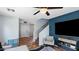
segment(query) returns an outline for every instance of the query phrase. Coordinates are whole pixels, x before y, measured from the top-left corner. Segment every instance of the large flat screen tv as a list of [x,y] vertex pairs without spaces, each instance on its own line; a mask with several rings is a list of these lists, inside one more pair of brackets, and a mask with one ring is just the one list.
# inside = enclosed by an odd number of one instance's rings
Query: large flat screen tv
[[75,36],[79,36],[79,19],[74,19],[69,21],[59,22],[55,23],[55,34],[60,35]]

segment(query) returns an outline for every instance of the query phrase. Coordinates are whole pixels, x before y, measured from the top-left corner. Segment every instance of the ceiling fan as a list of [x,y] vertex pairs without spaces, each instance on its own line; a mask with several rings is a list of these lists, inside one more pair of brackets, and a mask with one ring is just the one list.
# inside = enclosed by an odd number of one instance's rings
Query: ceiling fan
[[64,7],[35,7],[33,8],[38,8],[39,10],[32,15],[35,15],[39,13],[39,12],[44,13],[48,16],[51,14],[47,11],[50,9],[62,9]]

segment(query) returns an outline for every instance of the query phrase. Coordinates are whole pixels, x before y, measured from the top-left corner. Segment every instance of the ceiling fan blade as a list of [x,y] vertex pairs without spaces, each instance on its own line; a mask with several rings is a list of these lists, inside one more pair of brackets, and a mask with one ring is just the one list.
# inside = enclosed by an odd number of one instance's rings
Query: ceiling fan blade
[[48,16],[51,14],[47,11],[45,14]]
[[64,7],[46,7],[49,9],[62,9]]
[[41,11],[39,9],[37,12],[32,15],[35,15]]
[[36,8],[43,9],[41,8],[53,9],[62,9],[64,7],[34,7]]

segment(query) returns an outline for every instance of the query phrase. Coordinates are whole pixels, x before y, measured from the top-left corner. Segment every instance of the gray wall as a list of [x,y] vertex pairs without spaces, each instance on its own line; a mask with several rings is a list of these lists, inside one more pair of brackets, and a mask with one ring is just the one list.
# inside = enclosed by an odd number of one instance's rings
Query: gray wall
[[44,40],[49,36],[49,25],[47,25],[39,34],[39,45],[43,45],[44,44]]
[[4,44],[4,40],[3,33],[3,21],[1,16],[0,18],[0,41],[3,45]]
[[15,17],[5,16],[0,16],[0,40],[4,41],[2,42],[7,42],[8,40],[19,39],[19,19]]
[[33,37],[33,41],[35,41],[39,36],[39,32],[42,28],[42,26],[46,24],[48,21],[47,19],[40,19],[34,24],[34,28]]

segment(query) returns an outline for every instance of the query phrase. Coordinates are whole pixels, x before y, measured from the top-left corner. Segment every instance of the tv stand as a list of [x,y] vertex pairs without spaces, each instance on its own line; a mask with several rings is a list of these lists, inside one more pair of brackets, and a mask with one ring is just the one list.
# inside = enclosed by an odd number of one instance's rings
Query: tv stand
[[63,38],[59,38],[58,41],[59,39],[59,44],[58,45],[62,47],[63,47],[68,50],[69,48],[69,52],[71,50],[76,50],[76,47],[77,41],[69,39]]

